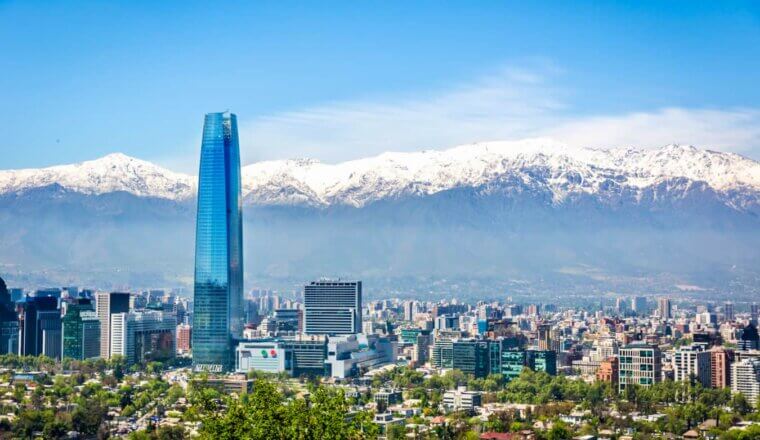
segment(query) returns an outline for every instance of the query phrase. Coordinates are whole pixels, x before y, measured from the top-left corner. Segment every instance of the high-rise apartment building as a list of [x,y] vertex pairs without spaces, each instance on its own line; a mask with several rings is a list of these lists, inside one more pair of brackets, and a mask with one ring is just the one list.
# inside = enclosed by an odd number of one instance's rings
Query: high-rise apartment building
[[184,324],[178,324],[176,331],[177,338],[176,345],[177,352],[184,353],[188,353],[191,349],[191,343],[192,329],[190,325]]
[[661,353],[658,346],[641,343],[633,343],[624,347],[619,350],[619,359],[620,363],[619,374],[619,389],[621,392],[629,385],[635,385],[647,387],[653,384],[661,381],[662,371],[662,366]]
[[731,387],[732,393],[741,393],[753,406],[757,404],[760,397],[760,359],[754,358],[746,358],[731,365]]
[[362,329],[362,281],[338,281],[318,281],[312,282],[304,287],[304,333],[309,334],[339,335],[361,333]]
[[695,343],[676,349],[673,355],[672,363],[675,381],[684,381],[697,382],[701,384],[705,387],[711,387],[711,356],[706,344]]
[[547,324],[542,324],[538,326],[537,333],[537,345],[539,350],[552,350],[552,338],[551,325]]
[[590,358],[593,361],[600,362],[602,361],[618,355],[619,348],[619,344],[617,340],[611,337],[606,337],[594,341]]
[[710,350],[711,362],[710,360],[711,374],[711,381],[710,386],[713,388],[725,388],[730,386],[730,368],[733,357],[733,353],[723,347],[716,347]]
[[95,294],[96,304],[96,311],[100,324],[100,358],[109,359],[111,351],[110,345],[111,337],[111,316],[117,313],[127,313],[130,309],[130,294],[125,292],[98,292]]
[[407,321],[413,321],[414,317],[415,309],[415,302],[413,301],[407,301],[403,303],[404,313],[404,320]]
[[63,345],[62,349],[63,357],[79,360],[95,358],[100,357],[100,340],[101,334],[100,321],[95,311],[95,308],[90,299],[78,299],[74,303],[68,304],[65,310],[65,314],[62,319],[62,337]]
[[234,341],[241,337],[245,322],[243,303],[243,259],[241,178],[238,135],[236,115],[226,112],[206,114],[204,123],[199,174],[196,232],[193,329],[192,335],[193,361],[195,370],[220,371],[234,369],[235,360]]

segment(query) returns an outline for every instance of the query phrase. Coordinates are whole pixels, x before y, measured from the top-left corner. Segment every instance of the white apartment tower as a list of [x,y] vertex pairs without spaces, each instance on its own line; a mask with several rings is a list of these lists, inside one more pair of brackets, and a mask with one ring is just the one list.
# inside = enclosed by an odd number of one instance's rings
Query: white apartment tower
[[711,387],[711,356],[705,344],[694,343],[687,346],[681,347],[674,352],[672,363],[674,372],[674,380],[679,381],[697,381],[705,387]]
[[760,397],[760,359],[754,358],[746,358],[738,362],[731,365],[731,387],[732,393],[742,393],[753,406],[757,404]]

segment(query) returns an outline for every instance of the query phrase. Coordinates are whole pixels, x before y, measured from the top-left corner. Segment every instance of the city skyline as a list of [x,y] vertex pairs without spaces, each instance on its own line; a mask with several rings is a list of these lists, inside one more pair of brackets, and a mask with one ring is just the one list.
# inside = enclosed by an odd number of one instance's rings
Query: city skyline
[[175,440],[195,439],[308,440],[760,440],[760,157],[760,2],[622,1],[440,3],[428,0],[377,3],[321,2],[129,3],[67,2],[51,4],[0,0],[0,96],[4,130],[0,145],[0,430],[0,438]]

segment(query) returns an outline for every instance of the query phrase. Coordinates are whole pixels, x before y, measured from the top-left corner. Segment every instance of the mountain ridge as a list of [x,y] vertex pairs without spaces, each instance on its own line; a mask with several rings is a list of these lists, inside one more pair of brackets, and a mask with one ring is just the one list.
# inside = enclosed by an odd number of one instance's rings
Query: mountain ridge
[[[619,200],[624,193],[628,202],[640,200],[657,188],[656,197],[679,197],[693,186],[703,182],[728,206],[739,211],[760,212],[760,162],[739,155],[674,144],[651,150],[629,148],[601,149],[570,147],[549,139],[540,138],[517,141],[480,142],[446,149],[406,153],[384,153],[377,156],[327,165],[313,159],[295,159],[258,162],[242,167],[244,205],[325,207],[344,206],[359,208],[381,200],[409,197],[424,197],[456,188],[478,188],[482,191],[499,191],[517,193],[528,190],[549,194],[552,204],[570,203],[579,197],[591,195],[604,202]],[[55,186],[83,194],[94,195],[123,191],[142,197],[154,197],[182,202],[194,199],[197,188],[197,177],[173,171],[117,152],[98,159],[78,163],[44,168],[0,171],[0,194],[22,193],[31,189]]]

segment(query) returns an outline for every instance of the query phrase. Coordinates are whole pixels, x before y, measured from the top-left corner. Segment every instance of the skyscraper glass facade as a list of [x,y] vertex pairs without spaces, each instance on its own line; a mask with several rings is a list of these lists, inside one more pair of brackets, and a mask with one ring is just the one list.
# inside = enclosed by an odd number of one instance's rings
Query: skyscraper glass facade
[[15,310],[15,304],[2,278],[0,278],[0,354],[18,353],[18,345],[19,327],[18,316]]
[[234,369],[234,340],[241,336],[244,323],[243,306],[242,203],[239,146],[236,115],[226,112],[206,114],[204,123],[199,176],[196,236],[193,332],[193,362],[196,369],[214,371]]
[[100,322],[95,311],[94,305],[87,299],[80,299],[74,303],[68,305],[66,312],[62,319],[62,332],[63,348],[62,357],[81,360],[99,357],[100,353]]

